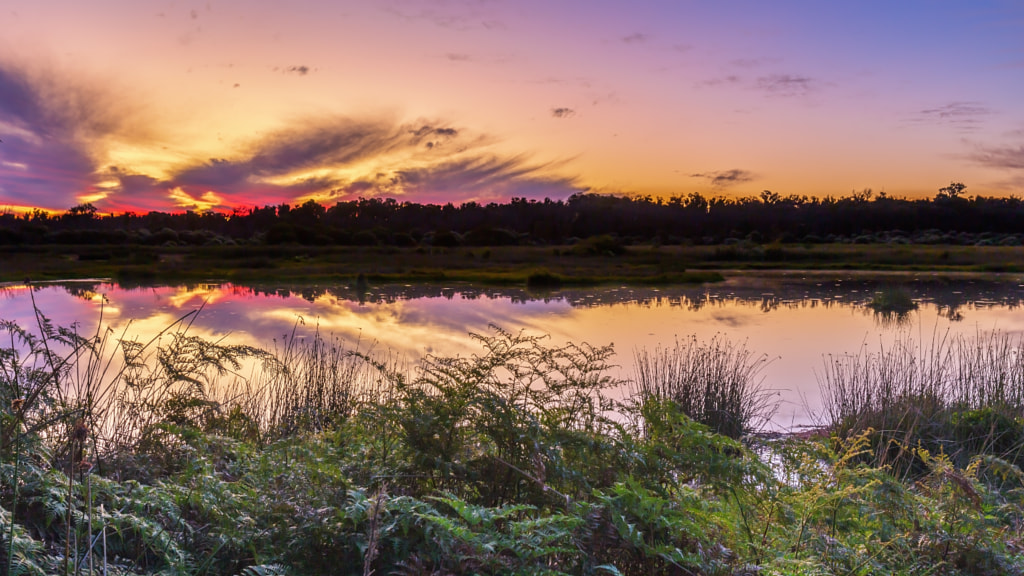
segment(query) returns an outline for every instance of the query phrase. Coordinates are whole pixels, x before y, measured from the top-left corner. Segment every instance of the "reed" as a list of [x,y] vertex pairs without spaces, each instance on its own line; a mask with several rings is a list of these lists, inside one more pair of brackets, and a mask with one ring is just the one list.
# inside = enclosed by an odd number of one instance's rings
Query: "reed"
[[675,342],[674,346],[667,348],[658,347],[653,352],[645,349],[637,350],[634,354],[636,369],[634,393],[642,399],[650,397],[675,402],[684,414],[717,432],[736,438],[761,427],[771,418],[777,406],[773,399],[776,393],[763,387],[762,372],[772,359],[764,355],[757,355],[747,348],[746,343],[735,343],[720,333],[707,342],[699,341],[695,335]]
[[826,423],[838,436],[845,437],[870,429],[876,431],[875,458],[880,464],[913,465],[916,446],[949,453],[960,465],[979,453],[989,453],[1016,463],[1023,460],[1021,425],[1024,421],[1024,337],[993,330],[969,336],[935,333],[929,341],[915,340],[905,331],[891,344],[871,350],[866,347],[858,353],[827,357],[818,378],[822,393]]
[[[230,407],[257,423],[261,434],[269,439],[293,436],[300,433],[325,431],[342,424],[353,415],[360,404],[374,401],[387,393],[380,389],[381,379],[380,371],[374,366],[372,345],[369,350],[361,351],[359,342],[350,347],[338,337],[323,335],[317,326],[310,337],[302,337],[296,330],[275,344],[251,376],[221,389],[220,407]],[[392,356],[380,361],[394,370],[401,370],[401,362]]]

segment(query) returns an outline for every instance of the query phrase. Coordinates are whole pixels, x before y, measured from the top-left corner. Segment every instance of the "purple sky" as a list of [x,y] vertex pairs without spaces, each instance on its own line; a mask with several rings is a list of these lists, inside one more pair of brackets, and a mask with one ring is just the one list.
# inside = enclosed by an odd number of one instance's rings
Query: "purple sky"
[[64,208],[91,201],[102,210],[183,210],[386,196],[422,202],[504,201],[511,197],[562,198],[579,191],[625,194],[755,195],[767,188],[780,194],[845,195],[868,187],[895,196],[930,196],[952,180],[964,181],[970,194],[1024,194],[1024,5],[1019,2],[667,2],[420,1],[167,2],[6,0],[0,17],[0,208]]

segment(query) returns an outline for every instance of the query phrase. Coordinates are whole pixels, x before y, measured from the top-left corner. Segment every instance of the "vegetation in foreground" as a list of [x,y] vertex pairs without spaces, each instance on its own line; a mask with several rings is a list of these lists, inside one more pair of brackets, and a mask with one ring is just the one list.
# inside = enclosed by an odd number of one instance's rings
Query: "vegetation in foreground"
[[[0,355],[0,522],[0,565],[6,574],[682,574],[1024,574],[1024,476],[1020,469],[1021,403],[994,393],[968,406],[972,411],[996,401],[1018,435],[1015,440],[985,441],[984,425],[956,452],[930,449],[907,438],[901,446],[920,464],[910,472],[873,459],[875,432],[847,426],[830,438],[759,439],[748,434],[756,423],[758,357],[726,341],[689,342],[650,354],[633,396],[616,401],[608,393],[618,383],[606,375],[611,348],[581,345],[550,346],[541,338],[495,330],[477,337],[481,351],[472,357],[429,357],[411,371],[394,361],[347,351],[331,338],[290,339],[273,351],[207,342],[187,334],[187,317],[147,343],[99,330],[90,336],[52,325],[40,314],[31,329],[3,322]],[[691,392],[721,399],[699,407],[681,401]],[[836,401],[859,399],[836,387]],[[735,436],[717,434],[695,417]],[[850,370],[825,381],[836,386]]]

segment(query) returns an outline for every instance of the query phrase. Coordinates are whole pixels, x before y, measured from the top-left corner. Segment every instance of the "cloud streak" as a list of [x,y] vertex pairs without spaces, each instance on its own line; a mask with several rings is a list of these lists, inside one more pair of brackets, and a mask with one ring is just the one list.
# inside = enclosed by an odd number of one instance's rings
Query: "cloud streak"
[[985,166],[1002,169],[1024,170],[1024,145],[1020,145],[1015,147],[1011,146],[999,147],[987,147],[983,148],[977,153],[971,156],[972,160]]
[[983,119],[993,114],[993,110],[981,102],[973,101],[955,101],[936,107],[922,110],[913,118],[914,122],[924,124],[936,124],[952,126],[964,132],[974,131],[981,126]]
[[706,179],[714,188],[724,188],[743,183],[749,182],[754,180],[754,174],[746,170],[738,169],[731,169],[731,170],[697,173],[691,174],[691,178]]
[[773,74],[757,78],[755,85],[756,88],[772,96],[793,97],[805,96],[816,90],[818,85],[817,81],[809,77],[789,74]]

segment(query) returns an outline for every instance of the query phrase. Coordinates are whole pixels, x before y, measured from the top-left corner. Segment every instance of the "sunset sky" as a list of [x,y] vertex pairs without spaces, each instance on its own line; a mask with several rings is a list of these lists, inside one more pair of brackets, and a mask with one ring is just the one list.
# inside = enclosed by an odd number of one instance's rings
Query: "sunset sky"
[[564,199],[573,193],[755,195],[766,188],[783,195],[841,196],[866,187],[898,197],[930,196],[953,179],[967,184],[967,194],[1024,195],[1024,3],[1017,1],[795,1],[641,2],[504,0],[252,1],[4,0],[0,13],[0,209],[62,209],[90,201],[102,211],[212,209],[381,196],[420,202],[504,201],[512,197]]

